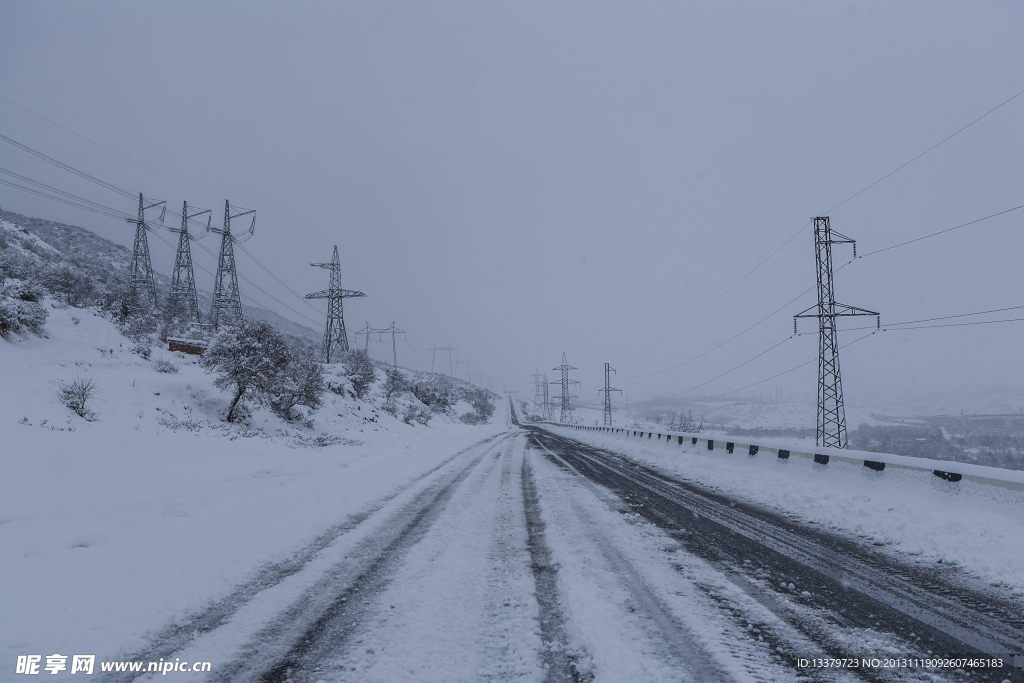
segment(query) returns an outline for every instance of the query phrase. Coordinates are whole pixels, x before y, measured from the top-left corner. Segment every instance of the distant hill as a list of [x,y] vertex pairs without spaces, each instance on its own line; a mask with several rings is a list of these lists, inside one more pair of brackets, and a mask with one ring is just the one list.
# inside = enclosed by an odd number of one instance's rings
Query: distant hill
[[[0,220],[6,221],[33,235],[63,256],[72,259],[98,281],[105,282],[112,273],[126,273],[130,266],[132,252],[125,247],[107,240],[84,228],[28,216],[0,209]],[[267,321],[288,337],[305,346],[319,347],[322,341],[322,332],[294,322],[274,312],[261,307],[243,304],[243,314],[247,319]],[[157,289],[161,299],[166,298],[170,285],[170,277],[154,270]],[[212,296],[210,292],[197,287],[201,310],[207,315],[212,302]]]

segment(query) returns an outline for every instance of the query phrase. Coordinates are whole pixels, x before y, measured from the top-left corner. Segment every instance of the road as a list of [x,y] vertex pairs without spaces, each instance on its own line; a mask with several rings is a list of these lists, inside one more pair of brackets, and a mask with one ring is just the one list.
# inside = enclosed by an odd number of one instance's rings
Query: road
[[[1024,651],[1020,606],[1007,604],[955,573],[904,565],[865,546],[659,474],[612,453],[513,419],[508,431],[461,451],[387,500],[339,524],[290,560],[270,568],[191,620],[154,637],[152,646],[134,658],[215,662],[208,681],[285,682],[360,681],[752,681],[1024,680],[1016,670],[980,671],[899,668],[846,670],[798,668],[800,658],[901,655],[983,655]],[[132,681],[132,674],[116,674],[105,680]]]

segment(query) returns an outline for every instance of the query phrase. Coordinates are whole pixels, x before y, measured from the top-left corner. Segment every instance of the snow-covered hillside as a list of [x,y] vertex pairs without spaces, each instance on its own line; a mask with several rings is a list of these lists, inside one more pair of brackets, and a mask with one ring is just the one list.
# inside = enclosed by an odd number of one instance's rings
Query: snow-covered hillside
[[[328,391],[311,427],[285,422],[265,408],[254,408],[244,425],[222,422],[229,401],[192,357],[154,346],[147,361],[112,322],[92,310],[65,307],[48,298],[43,302],[49,312],[46,336],[23,334],[0,339],[0,431],[3,435],[0,469],[0,631],[7,662],[25,650],[93,652],[113,658],[121,647],[137,647],[149,635],[219,597],[373,504],[392,495],[465,445],[506,427],[506,414],[498,410],[490,424],[469,427],[457,418],[471,407],[460,403],[450,415],[434,415],[427,426],[406,423],[382,409],[382,372],[364,400]],[[60,386],[77,378],[92,378],[98,391],[89,406],[97,415],[93,422],[77,416],[56,398]],[[157,372],[158,359],[175,365],[178,373]],[[339,366],[327,366],[328,380]]]
[[[0,240],[8,241],[12,247],[50,256],[70,263],[79,268],[97,283],[106,283],[113,277],[127,273],[131,258],[131,251],[123,246],[109,241],[84,228],[27,216],[0,209]],[[302,344],[316,346],[320,343],[323,333],[292,321],[270,310],[243,302],[243,313],[248,320],[262,320],[270,323],[289,338]],[[205,312],[209,311],[212,299],[210,294],[203,286],[205,273],[197,272],[197,284],[200,309]],[[163,268],[158,263],[154,265],[155,283],[161,298],[165,298],[170,285],[170,278],[162,273]],[[168,271],[172,264],[166,264]]]

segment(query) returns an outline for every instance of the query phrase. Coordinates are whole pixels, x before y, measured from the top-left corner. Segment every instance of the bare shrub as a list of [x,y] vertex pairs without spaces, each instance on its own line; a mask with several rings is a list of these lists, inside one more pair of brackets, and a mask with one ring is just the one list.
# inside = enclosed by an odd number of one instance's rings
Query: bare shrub
[[382,390],[385,396],[386,404],[390,405],[393,397],[400,396],[407,388],[407,384],[403,375],[395,368],[390,368],[385,371],[386,379],[383,385]]
[[62,403],[78,415],[91,422],[96,419],[97,414],[88,407],[88,402],[95,394],[97,390],[95,382],[92,378],[75,378],[69,383],[60,382],[57,394]]
[[152,361],[153,368],[158,372],[168,374],[178,374],[180,370],[178,365],[163,357],[159,357]]
[[149,360],[151,356],[151,347],[147,340],[137,342],[132,348],[131,351],[137,354],[145,360]]
[[668,424],[668,428],[673,431],[688,433],[702,433],[704,430],[704,417],[695,417],[691,409],[685,415],[681,413],[677,416],[673,417],[672,421]]

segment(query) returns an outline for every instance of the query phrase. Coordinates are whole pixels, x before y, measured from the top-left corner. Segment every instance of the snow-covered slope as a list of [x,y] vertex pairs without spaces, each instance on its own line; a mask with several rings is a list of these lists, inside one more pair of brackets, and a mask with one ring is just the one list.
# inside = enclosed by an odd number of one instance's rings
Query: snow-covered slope
[[[0,339],[0,587],[0,659],[9,662],[25,652],[94,653],[111,659],[121,647],[138,648],[146,637],[229,592],[268,564],[287,557],[325,532],[396,492],[465,446],[505,428],[506,416],[499,411],[488,426],[464,426],[454,416],[433,418],[428,426],[407,424],[379,409],[379,381],[366,402],[328,392],[311,429],[284,422],[266,410],[254,409],[248,425],[227,425],[220,420],[229,400],[195,362],[195,358],[156,349],[151,353],[179,366],[179,374],[163,374],[137,353],[112,323],[88,309],[56,308],[49,302],[48,337],[28,335]],[[90,406],[98,415],[91,423],[73,414],[55,396],[60,384],[78,377],[94,379],[98,391]]]
[[[106,282],[110,275],[127,273],[132,254],[129,249],[109,241],[84,228],[0,210],[0,230],[14,236],[39,251],[47,251],[55,256],[69,260],[89,274],[95,281]],[[246,319],[267,321],[286,335],[306,345],[318,346],[322,338],[322,332],[292,321],[270,310],[243,302],[243,313]],[[209,311],[212,299],[210,293],[201,287],[204,276],[203,272],[197,271],[197,285],[201,311]],[[170,277],[163,275],[156,266],[154,274],[159,295],[165,297],[170,285]]]

